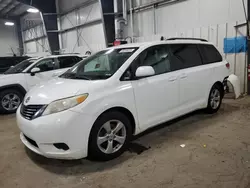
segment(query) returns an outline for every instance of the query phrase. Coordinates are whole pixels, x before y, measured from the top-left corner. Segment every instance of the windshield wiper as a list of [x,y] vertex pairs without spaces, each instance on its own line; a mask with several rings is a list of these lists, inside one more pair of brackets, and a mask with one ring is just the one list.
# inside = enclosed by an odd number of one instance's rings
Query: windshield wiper
[[78,79],[91,80],[90,78],[82,75],[77,75],[73,78]]
[[66,73],[62,75],[59,77],[70,79],[78,79],[91,80],[90,78],[83,75],[78,75],[74,73]]

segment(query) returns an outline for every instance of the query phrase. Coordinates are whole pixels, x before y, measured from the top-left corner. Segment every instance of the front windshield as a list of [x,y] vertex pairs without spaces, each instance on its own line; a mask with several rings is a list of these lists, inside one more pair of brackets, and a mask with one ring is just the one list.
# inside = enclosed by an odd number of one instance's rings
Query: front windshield
[[95,80],[100,79],[106,79],[112,76],[124,63],[138,48],[120,48],[118,49],[112,49],[101,51],[90,57],[82,61],[59,77],[62,77],[60,78],[75,79]]
[[33,63],[37,60],[31,59],[27,59],[29,60],[25,60],[16,65],[17,66],[12,67],[5,72],[4,74],[12,74],[21,73],[23,71]]

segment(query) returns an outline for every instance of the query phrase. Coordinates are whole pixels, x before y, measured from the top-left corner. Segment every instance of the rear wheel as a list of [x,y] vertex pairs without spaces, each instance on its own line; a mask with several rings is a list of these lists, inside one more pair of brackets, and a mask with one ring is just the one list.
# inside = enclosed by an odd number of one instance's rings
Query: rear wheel
[[206,109],[208,113],[213,114],[211,113],[216,113],[219,109],[221,105],[223,96],[223,92],[221,87],[219,86],[221,85],[215,84],[212,88],[210,92],[208,102],[207,109]]
[[21,103],[23,99],[24,95],[20,92],[17,90],[11,89],[7,89],[0,92],[0,112],[3,113],[15,113],[17,109]]
[[94,160],[98,160],[105,161],[113,159],[119,156],[124,152],[127,147],[132,135],[131,128],[131,124],[128,118],[122,113],[115,111],[112,111],[105,113],[98,118],[93,127],[91,131],[89,145],[89,158]]

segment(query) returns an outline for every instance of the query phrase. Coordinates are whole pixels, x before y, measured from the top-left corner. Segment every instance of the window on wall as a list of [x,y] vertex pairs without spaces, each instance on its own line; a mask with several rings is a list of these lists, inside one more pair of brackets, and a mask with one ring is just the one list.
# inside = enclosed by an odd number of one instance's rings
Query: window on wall
[[35,66],[41,70],[41,72],[50,71],[60,68],[59,67],[55,62],[54,59],[46,59],[42,60]]
[[200,44],[199,46],[198,44],[201,53],[202,59],[204,64],[208,64],[222,61],[222,57],[216,48],[212,45],[206,45]]
[[62,57],[59,57],[58,59],[60,67],[61,68],[66,68],[71,67],[73,66],[81,60],[83,60],[79,57],[75,56],[66,56]]
[[152,66],[155,71],[155,73],[156,75],[166,73],[171,71],[169,56],[167,45],[158,45],[160,46],[155,46],[145,50],[145,51],[140,54],[139,59],[138,61],[137,59],[138,66]]
[[172,71],[188,68],[202,65],[202,60],[196,44],[172,44],[170,45],[169,45],[171,53],[170,59],[171,63],[171,67]]

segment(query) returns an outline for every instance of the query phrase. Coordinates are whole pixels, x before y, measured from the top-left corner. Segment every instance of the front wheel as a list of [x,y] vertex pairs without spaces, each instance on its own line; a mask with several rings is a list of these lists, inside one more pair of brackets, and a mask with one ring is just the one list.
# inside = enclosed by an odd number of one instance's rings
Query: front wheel
[[208,102],[207,109],[206,109],[208,113],[213,114],[211,113],[216,113],[219,109],[221,105],[222,101],[223,91],[222,93],[222,88],[218,85],[217,84],[213,86],[210,92]]
[[15,113],[17,109],[21,103],[23,99],[23,94],[16,90],[12,89],[7,89],[5,90],[0,92],[0,112],[3,113]]
[[94,160],[98,160],[105,161],[113,159],[121,155],[126,149],[130,140],[132,134],[131,129],[131,124],[128,118],[123,113],[116,111],[112,111],[105,113],[98,118],[95,123],[91,131],[89,143],[89,158]]

